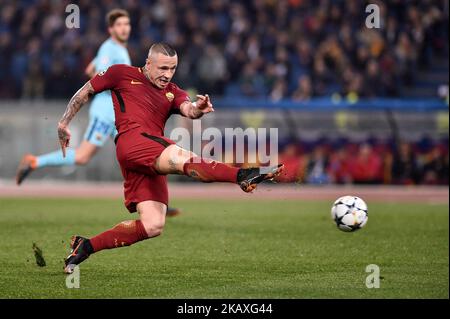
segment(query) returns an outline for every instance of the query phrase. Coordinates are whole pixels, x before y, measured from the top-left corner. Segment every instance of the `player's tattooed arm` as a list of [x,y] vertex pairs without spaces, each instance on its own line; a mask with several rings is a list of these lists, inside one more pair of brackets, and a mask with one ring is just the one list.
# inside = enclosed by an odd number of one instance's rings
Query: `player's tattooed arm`
[[64,158],[65,156],[65,148],[69,146],[70,136],[70,132],[68,128],[68,125],[75,115],[88,100],[90,96],[92,96],[95,92],[89,80],[88,82],[75,93],[71,99],[68,104],[65,112],[60,120],[58,124],[58,135]]
[[204,114],[215,111],[208,95],[202,96],[204,95],[197,95],[198,100],[194,103],[190,102],[186,102],[182,103],[180,107],[182,114],[189,118],[194,119],[201,118]]
[[67,126],[75,115],[88,100],[90,96],[92,96],[95,92],[89,80],[88,82],[75,93],[70,100],[68,104],[65,112],[59,122],[59,124]]

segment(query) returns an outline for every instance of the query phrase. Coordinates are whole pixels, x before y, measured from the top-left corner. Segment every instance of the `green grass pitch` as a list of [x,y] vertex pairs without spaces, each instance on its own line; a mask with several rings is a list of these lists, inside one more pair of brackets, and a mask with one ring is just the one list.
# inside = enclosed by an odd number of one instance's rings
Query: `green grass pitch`
[[[69,238],[73,234],[92,236],[126,219],[138,217],[127,214],[120,200],[62,199],[1,199],[0,206],[0,298],[449,298],[449,205],[369,203],[369,222],[365,228],[355,233],[345,233],[338,230],[330,220],[330,202],[283,200],[276,201],[234,200],[173,200],[171,204],[184,210],[184,214],[167,220],[163,236],[128,247],[101,252],[92,256],[81,265],[80,289],[66,289],[62,260],[67,255]],[[380,266],[381,283],[379,289],[368,289],[365,284],[367,267],[370,263]],[[47,266],[37,267],[31,246],[34,241],[43,251]]]

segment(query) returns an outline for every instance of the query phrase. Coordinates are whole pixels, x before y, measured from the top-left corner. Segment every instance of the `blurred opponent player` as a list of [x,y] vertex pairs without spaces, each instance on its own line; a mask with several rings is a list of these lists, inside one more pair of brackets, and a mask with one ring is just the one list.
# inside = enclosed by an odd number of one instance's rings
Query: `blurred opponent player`
[[66,110],[58,125],[58,134],[63,154],[68,146],[70,139],[69,123],[91,95],[111,89],[118,133],[115,139],[117,157],[125,180],[124,185],[125,205],[130,213],[139,212],[139,219],[123,221],[112,228],[89,239],[79,236],[72,236],[70,255],[65,259],[64,272],[72,273],[75,267],[91,255],[102,250],[128,246],[140,241],[160,235],[164,227],[168,200],[167,174],[183,174],[204,182],[225,182],[238,184],[244,192],[252,192],[260,182],[277,177],[284,167],[281,165],[268,168],[268,173],[262,173],[259,168],[236,168],[217,161],[202,158],[191,152],[181,148],[164,136],[164,126],[171,114],[179,114],[192,119],[201,118],[204,114],[215,111],[208,95],[197,95],[197,102],[191,102],[187,93],[171,82],[178,64],[178,57],[176,51],[166,43],[156,43],[150,47],[144,67],[135,67],[122,64],[116,64],[99,73],[78,90],[69,102]]
[[[65,157],[63,157],[61,151],[57,151],[38,156],[28,154],[23,157],[19,165],[16,176],[16,182],[19,186],[29,174],[36,169],[51,166],[62,166],[85,165],[90,162],[100,148],[103,147],[110,137],[114,139],[117,133],[115,126],[115,118],[111,95],[111,91],[105,91],[96,95],[91,104],[89,112],[89,124],[81,144],[77,149],[68,149]],[[125,64],[130,65],[131,61],[126,47],[131,29],[129,15],[127,11],[119,9],[113,9],[106,16],[106,21],[110,38],[105,41],[101,46],[95,59],[90,63],[85,72],[90,77],[105,69],[114,64]],[[168,208],[167,213],[168,216],[174,216],[179,214],[181,210],[174,208]]]

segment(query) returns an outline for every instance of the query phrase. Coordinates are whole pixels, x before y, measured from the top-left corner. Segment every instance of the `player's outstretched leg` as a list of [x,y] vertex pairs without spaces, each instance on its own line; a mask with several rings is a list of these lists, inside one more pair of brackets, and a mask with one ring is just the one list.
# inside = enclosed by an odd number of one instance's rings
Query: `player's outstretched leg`
[[224,182],[235,183],[239,185],[243,191],[250,192],[254,190],[259,183],[266,180],[270,180],[281,174],[284,167],[282,164],[264,169],[265,173],[261,168],[237,168],[218,161],[202,158],[189,151],[183,149],[176,145],[171,145],[163,151],[156,161],[155,167],[160,174],[183,174],[194,178],[203,182]]
[[258,184],[266,180],[271,180],[282,172],[283,168],[282,164],[268,168],[266,173],[262,173],[261,169],[256,167],[254,168],[235,168],[220,162],[193,157],[185,163],[183,168],[185,175],[192,177],[203,182],[226,182],[237,183],[244,192],[251,192],[256,188]]
[[69,274],[73,272],[75,267],[89,257],[89,255],[93,253],[93,249],[89,239],[76,235],[71,237],[70,250],[71,248],[69,255],[65,258],[64,262],[65,262],[64,272]]
[[245,192],[251,192],[255,189],[257,185],[263,181],[268,180],[272,180],[276,177],[280,175],[284,168],[284,164],[280,164],[269,168],[267,173],[262,173],[260,168],[243,168],[238,171],[237,182],[241,188]]
[[68,149],[66,152],[66,157],[63,157],[62,153],[60,150],[45,154],[40,156],[36,156],[31,154],[26,154],[22,159],[18,167],[16,175],[16,182],[18,186],[35,170],[40,168],[53,166],[54,167],[63,166],[84,165],[88,163],[97,151],[98,147],[95,145],[87,141],[83,141],[81,145],[76,149]]
[[22,157],[22,158],[17,169],[16,176],[16,185],[20,185],[25,178],[34,170],[37,168],[37,157],[31,154],[27,154]]
[[140,215],[140,220],[130,220],[122,222],[110,229],[89,239],[79,236],[73,236],[71,243],[71,251],[69,255],[65,260],[64,272],[69,274],[73,272],[75,267],[88,258],[92,254],[105,249],[111,249],[129,246],[140,241],[159,236],[162,232],[165,223],[166,205],[162,203],[154,201],[144,201],[137,204],[137,210]]
[[29,176],[31,172],[37,169],[50,166],[68,166],[75,165],[75,149],[68,149],[66,153],[66,157],[63,157],[61,151],[56,151],[39,156],[37,156],[30,154],[26,154],[22,159],[18,167],[16,175],[16,184],[19,185]]

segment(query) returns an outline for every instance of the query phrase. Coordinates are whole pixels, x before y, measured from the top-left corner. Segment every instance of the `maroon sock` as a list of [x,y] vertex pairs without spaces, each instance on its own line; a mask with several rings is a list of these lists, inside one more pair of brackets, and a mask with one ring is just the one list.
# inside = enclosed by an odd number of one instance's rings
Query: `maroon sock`
[[203,182],[224,182],[237,183],[237,173],[239,168],[234,167],[227,165],[223,163],[212,160],[206,160],[199,157],[193,157],[184,164],[183,168],[185,175],[192,177],[199,180]]
[[90,240],[94,253],[104,249],[108,249],[117,248],[125,246],[129,246],[137,242],[144,240],[148,238],[148,236],[142,223],[140,220],[131,220],[122,222],[110,229],[106,231],[91,238]]

